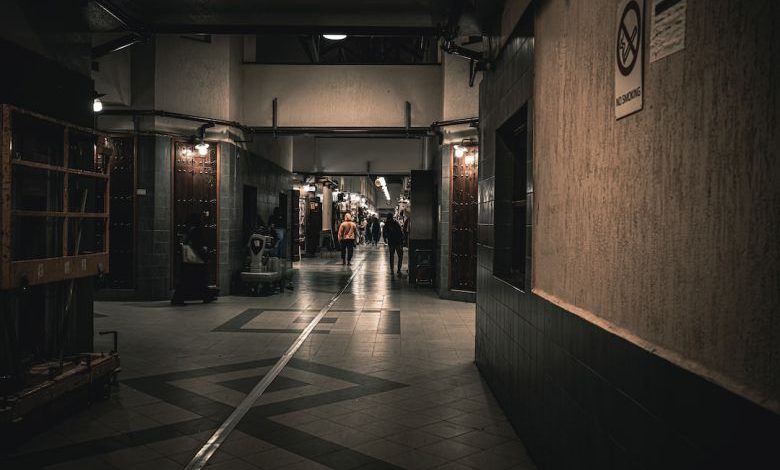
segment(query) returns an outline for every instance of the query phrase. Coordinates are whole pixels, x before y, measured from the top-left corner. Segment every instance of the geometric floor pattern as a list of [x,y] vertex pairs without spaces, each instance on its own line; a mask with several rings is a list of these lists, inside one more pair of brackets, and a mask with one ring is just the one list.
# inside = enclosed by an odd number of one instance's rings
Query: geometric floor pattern
[[[265,310],[257,308],[250,308],[217,327],[213,331],[220,332],[264,333],[275,334],[283,333],[300,334],[308,323],[315,317],[318,311],[303,311],[295,309],[281,309]],[[351,319],[357,322],[361,316],[377,316],[379,320],[377,327],[377,334],[401,334],[400,326],[401,316],[399,310],[364,309],[360,310],[332,309],[327,316],[323,317],[311,334],[329,334],[332,330],[339,331],[345,323],[352,324]],[[298,315],[290,315],[291,312]],[[246,325],[255,325],[251,327]]]
[[[274,469],[486,469],[535,468],[474,364],[474,304],[441,300],[429,289],[411,289],[402,278],[391,277],[385,250],[359,247],[351,268],[327,259],[303,260],[293,274],[294,291],[262,298],[229,296],[207,305],[193,304],[177,308],[166,302],[96,302],[95,330],[118,330],[123,372],[114,396],[80,410],[0,458],[0,469],[33,468],[72,469],[182,469],[276,362],[316,314],[359,268],[359,273],[285,367],[209,460],[208,469],[241,470]],[[95,337],[98,349],[111,349],[111,338]]]

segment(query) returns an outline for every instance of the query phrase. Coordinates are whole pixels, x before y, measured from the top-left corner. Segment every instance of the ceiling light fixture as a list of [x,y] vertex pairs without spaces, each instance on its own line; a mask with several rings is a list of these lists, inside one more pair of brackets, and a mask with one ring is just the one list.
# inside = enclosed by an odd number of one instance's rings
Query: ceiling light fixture
[[345,34],[322,34],[323,38],[334,41],[337,41],[345,39],[348,36]]
[[209,152],[209,144],[205,140],[205,132],[207,128],[210,128],[216,125],[212,122],[201,125],[198,130],[198,138],[193,137],[192,139],[196,142],[195,148],[200,156],[203,157],[207,156]]
[[205,142],[201,142],[195,146],[200,156],[205,156],[208,154],[209,144]]

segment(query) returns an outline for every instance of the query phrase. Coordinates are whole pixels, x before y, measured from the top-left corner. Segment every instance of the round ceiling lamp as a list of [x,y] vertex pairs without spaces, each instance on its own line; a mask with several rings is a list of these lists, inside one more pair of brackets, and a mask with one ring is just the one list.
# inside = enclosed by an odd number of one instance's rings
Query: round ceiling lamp
[[328,40],[337,41],[345,39],[348,36],[345,34],[323,34],[323,37]]

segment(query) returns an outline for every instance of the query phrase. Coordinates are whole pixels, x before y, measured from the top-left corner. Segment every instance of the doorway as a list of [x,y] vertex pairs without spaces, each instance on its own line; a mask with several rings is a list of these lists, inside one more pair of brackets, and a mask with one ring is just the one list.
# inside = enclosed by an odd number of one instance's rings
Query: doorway
[[186,232],[188,219],[195,215],[201,215],[203,222],[203,242],[209,249],[207,264],[208,282],[212,285],[217,285],[218,247],[218,183],[218,157],[217,146],[212,144],[208,148],[205,155],[200,155],[193,145],[185,142],[174,142],[173,198],[173,277],[173,287],[177,284],[182,257],[181,250],[181,243]]
[[257,203],[257,187],[247,185],[243,185],[243,212],[242,223],[244,238],[247,240],[256,227],[257,223],[258,206]]

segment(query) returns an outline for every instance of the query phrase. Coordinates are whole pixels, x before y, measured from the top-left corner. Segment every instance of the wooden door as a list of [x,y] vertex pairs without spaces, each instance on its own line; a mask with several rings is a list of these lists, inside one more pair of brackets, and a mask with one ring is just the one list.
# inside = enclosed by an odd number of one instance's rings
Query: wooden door
[[181,142],[174,142],[173,195],[174,251],[173,263],[174,283],[175,286],[181,259],[180,244],[186,231],[187,221],[193,214],[201,214],[204,221],[203,230],[204,242],[209,249],[207,267],[210,284],[217,284],[218,246],[218,154],[217,145],[212,143],[207,150],[206,155],[201,156],[192,144]]
[[450,288],[454,290],[476,291],[477,243],[477,219],[478,211],[477,202],[478,193],[477,162],[478,150],[475,146],[467,147],[466,152],[460,157],[455,156],[454,145],[451,154],[451,189],[450,196],[451,200],[450,225]]

